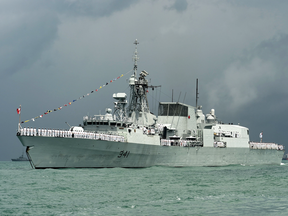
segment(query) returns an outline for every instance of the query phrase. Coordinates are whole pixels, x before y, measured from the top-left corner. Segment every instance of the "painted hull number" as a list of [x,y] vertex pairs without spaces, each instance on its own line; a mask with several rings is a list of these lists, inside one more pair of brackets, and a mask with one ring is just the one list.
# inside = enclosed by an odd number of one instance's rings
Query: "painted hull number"
[[120,157],[127,158],[129,156],[130,152],[131,151],[123,151],[125,150],[121,151],[120,152],[118,156],[118,158],[122,158]]

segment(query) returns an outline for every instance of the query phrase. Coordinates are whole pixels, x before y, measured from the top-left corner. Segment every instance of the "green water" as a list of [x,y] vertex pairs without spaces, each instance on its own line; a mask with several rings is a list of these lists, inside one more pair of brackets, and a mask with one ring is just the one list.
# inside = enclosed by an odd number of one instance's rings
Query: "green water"
[[0,162],[0,215],[134,215],[266,215],[288,215],[288,163],[284,162],[280,166],[237,166],[215,167],[188,167],[184,168],[156,167],[137,169],[114,168],[110,169],[51,169],[39,170],[31,169],[29,162]]

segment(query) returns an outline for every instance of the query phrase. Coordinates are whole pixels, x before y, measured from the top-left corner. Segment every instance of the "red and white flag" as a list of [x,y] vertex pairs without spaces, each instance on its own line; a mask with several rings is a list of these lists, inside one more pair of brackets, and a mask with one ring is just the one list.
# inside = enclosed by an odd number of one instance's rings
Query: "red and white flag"
[[21,110],[21,107],[17,108],[17,114],[20,114]]

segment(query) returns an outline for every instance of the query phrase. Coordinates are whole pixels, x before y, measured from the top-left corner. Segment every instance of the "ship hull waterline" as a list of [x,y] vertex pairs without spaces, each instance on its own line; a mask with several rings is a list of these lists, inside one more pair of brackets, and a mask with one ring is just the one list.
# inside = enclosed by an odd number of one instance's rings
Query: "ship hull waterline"
[[210,166],[245,165],[280,164],[285,150],[265,149],[235,148],[194,147],[166,146],[119,142],[101,140],[81,139],[74,138],[30,136],[18,136],[19,139],[23,146],[27,147],[27,154],[32,164],[36,169],[53,168],[112,168],[116,167],[131,168],[139,168],[155,166],[170,166],[174,167],[197,166]]

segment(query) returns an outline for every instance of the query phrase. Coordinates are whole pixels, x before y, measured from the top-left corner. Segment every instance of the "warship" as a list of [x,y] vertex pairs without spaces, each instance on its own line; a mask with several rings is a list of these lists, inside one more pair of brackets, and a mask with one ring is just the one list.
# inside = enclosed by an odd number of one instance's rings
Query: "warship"
[[198,80],[197,78],[196,107],[179,102],[159,102],[158,117],[151,112],[148,104],[147,93],[149,88],[157,88],[157,86],[149,86],[147,78],[149,74],[144,70],[137,74],[138,64],[137,66],[138,56],[137,48],[138,42],[136,39],[133,60],[134,64],[133,73],[129,79],[130,94],[128,104],[126,92],[113,93],[114,103],[114,110],[107,108],[105,115],[83,116],[83,123],[79,126],[74,126],[67,130],[59,130],[24,128],[19,124],[17,136],[24,147],[32,167],[36,169],[53,168],[112,168],[116,167],[131,168],[140,168],[154,166],[169,166],[174,167],[197,166],[255,165],[266,164],[280,164],[284,153],[284,146],[273,143],[251,142],[249,138],[249,129],[243,126],[223,123],[218,121],[214,109],[209,113],[204,115],[202,107],[197,105],[198,93]]
[[30,161],[28,159],[24,157],[24,153],[22,153],[22,155],[17,158],[13,159],[10,159],[15,162]]

